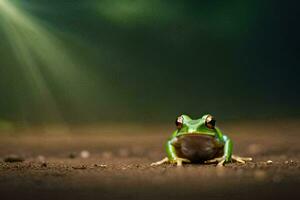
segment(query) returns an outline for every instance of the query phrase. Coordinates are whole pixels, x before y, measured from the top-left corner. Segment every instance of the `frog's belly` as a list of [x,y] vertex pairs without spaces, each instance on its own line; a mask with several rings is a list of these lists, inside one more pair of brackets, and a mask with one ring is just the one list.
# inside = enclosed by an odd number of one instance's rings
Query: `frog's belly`
[[217,157],[222,156],[223,152],[223,144],[221,144],[217,141],[215,137],[206,135],[196,135],[190,134],[192,135],[185,135],[177,137],[177,141],[173,144],[175,148],[177,155],[182,158],[186,158],[193,162],[201,162]]

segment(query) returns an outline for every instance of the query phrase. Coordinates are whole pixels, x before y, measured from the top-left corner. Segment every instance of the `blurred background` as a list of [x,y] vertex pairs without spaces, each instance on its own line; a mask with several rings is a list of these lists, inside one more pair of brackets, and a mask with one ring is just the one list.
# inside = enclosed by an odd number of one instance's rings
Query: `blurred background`
[[104,122],[173,122],[176,116],[182,113],[189,114],[194,117],[200,117],[206,113],[210,113],[223,120],[270,119],[295,118],[300,116],[299,102],[300,98],[299,73],[299,40],[300,30],[297,16],[299,5],[283,2],[260,0],[199,1],[159,0],[72,0],[68,1],[54,0],[0,0],[0,127],[10,127],[16,124],[30,125],[35,124],[65,123],[80,124]]

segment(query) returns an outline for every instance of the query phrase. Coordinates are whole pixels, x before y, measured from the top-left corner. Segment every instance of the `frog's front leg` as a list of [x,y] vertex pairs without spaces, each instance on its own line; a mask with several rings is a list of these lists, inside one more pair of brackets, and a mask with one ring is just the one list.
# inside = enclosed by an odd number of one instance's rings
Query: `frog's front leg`
[[241,157],[234,155],[232,155],[232,150],[233,146],[232,142],[227,136],[223,135],[223,139],[225,143],[224,148],[224,153],[222,157],[212,159],[205,162],[206,163],[218,163],[217,166],[222,166],[226,163],[230,162],[231,161],[235,161],[240,163],[245,164],[246,161],[252,161],[252,158],[248,157]]
[[157,166],[162,164],[167,163],[177,164],[177,166],[182,166],[182,163],[185,162],[190,163],[191,161],[185,158],[181,158],[177,156],[176,151],[174,145],[175,141],[176,143],[177,138],[174,138],[170,140],[169,139],[166,145],[166,150],[168,157],[166,157],[163,159],[157,162],[151,164],[151,166]]
[[224,153],[222,157],[216,158],[209,160],[208,160],[204,163],[218,163],[217,166],[222,166],[226,163],[230,162],[232,158],[232,152],[233,144],[232,142],[227,136],[223,135],[223,139],[225,143],[224,146]]

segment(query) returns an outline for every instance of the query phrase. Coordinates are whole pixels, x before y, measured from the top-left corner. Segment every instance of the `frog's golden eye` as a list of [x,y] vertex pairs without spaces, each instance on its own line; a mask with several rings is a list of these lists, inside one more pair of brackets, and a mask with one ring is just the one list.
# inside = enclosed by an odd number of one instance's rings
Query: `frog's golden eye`
[[211,128],[209,129],[213,129],[215,126],[216,121],[213,116],[209,115],[208,115],[205,120],[205,123],[206,127]]
[[183,116],[179,116],[176,120],[175,122],[176,126],[178,129],[182,128],[183,124],[183,119],[184,121]]

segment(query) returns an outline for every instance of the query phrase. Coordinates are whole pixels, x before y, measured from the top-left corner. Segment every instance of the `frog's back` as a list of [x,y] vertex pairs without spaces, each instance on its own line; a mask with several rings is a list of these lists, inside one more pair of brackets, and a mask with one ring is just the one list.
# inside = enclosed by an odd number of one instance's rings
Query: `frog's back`
[[186,158],[193,162],[201,162],[218,157],[222,156],[223,152],[223,149],[224,145],[218,141],[216,137],[211,136],[207,135],[200,135],[192,134],[190,135],[186,135],[178,136],[176,141],[173,144],[177,153],[179,157],[184,158]]

